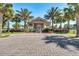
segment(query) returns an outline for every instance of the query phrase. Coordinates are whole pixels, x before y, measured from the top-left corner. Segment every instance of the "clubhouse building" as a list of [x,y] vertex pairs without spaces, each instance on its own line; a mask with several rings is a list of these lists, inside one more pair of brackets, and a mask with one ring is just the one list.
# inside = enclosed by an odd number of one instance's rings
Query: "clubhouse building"
[[34,19],[28,23],[28,29],[32,29],[31,28],[35,29],[36,32],[42,32],[43,29],[47,28],[47,27],[49,24],[49,22],[45,19],[38,17]]

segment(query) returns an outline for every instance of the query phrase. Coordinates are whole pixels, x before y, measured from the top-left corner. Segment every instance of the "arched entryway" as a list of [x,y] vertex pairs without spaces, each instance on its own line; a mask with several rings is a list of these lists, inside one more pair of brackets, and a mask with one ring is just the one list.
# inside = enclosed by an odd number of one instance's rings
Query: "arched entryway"
[[34,23],[34,28],[36,31],[37,32],[41,33],[44,27],[44,23]]
[[37,32],[41,33],[44,28],[47,28],[45,27],[49,24],[48,23],[45,19],[38,17],[34,19],[31,21],[32,26],[35,30]]

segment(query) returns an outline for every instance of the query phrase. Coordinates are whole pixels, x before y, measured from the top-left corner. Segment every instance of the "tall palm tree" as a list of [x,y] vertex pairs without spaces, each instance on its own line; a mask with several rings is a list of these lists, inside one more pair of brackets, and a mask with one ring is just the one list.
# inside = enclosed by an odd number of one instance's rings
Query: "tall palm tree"
[[7,21],[7,30],[9,31],[10,30],[10,26],[9,22],[13,17],[14,12],[13,14],[14,10],[13,12],[13,5],[11,4],[5,4],[5,8],[6,12],[4,13],[3,17],[5,21],[6,23]]
[[[12,4],[8,4],[8,3],[6,3],[4,4],[4,3],[2,3],[0,4],[0,15],[2,20],[2,30],[4,28],[4,26],[8,20],[10,20],[10,18],[11,18],[13,13],[12,13],[13,9],[12,9]],[[8,28],[9,28],[9,24],[8,24]],[[9,23],[9,22],[8,23]]]
[[58,7],[54,8],[56,7],[53,7],[47,11],[47,15],[46,13],[44,17],[47,19],[50,19],[52,22],[52,31],[53,29],[54,19],[55,17],[60,15]]
[[13,29],[15,30],[19,30],[22,25],[19,23],[16,24],[16,23],[12,25]]
[[70,20],[74,20],[74,12],[71,7],[67,7],[69,8],[64,8],[64,17],[68,23],[68,27],[67,25],[68,31],[70,28]]
[[63,15],[60,15],[56,17],[55,22],[56,23],[58,24],[59,22],[60,26],[59,28],[62,29],[62,23],[66,22],[65,21],[63,17]]
[[21,21],[21,20],[17,14],[15,14],[12,20],[12,22],[15,22],[15,26],[14,26],[16,30],[18,29],[18,25]]
[[24,20],[24,30],[25,32],[27,28],[26,27],[27,20],[31,19],[32,18],[34,17],[32,16],[31,15],[32,12],[27,9],[22,9],[22,7],[20,11],[18,10],[16,10],[18,15],[19,17],[20,15],[20,18]]
[[3,18],[3,14],[4,4],[2,3],[0,3],[0,34],[2,32],[2,28]]
[[73,7],[71,8],[75,11],[72,13],[75,13],[74,17],[75,15],[77,26],[76,24],[77,31],[77,35],[75,36],[79,37],[79,4],[77,3],[68,3],[68,6]]

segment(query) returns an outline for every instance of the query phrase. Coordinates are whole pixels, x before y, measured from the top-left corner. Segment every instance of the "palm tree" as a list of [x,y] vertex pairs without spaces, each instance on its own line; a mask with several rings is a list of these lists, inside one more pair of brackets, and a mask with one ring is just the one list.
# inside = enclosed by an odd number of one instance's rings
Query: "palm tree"
[[68,3],[68,6],[73,7],[71,8],[75,11],[74,12],[72,12],[76,14],[74,15],[76,19],[76,21],[77,25],[76,23],[77,35],[75,36],[79,37],[79,4],[77,3]]
[[19,30],[22,25],[19,24],[21,23],[17,23],[16,25],[16,23],[12,25],[15,30]]
[[71,7],[67,7],[69,8],[64,8],[64,17],[68,23],[68,27],[67,25],[68,31],[70,28],[70,20],[74,20],[74,12]]
[[4,4],[2,3],[0,3],[0,34],[2,32],[2,28],[3,18],[3,12]]
[[55,22],[56,23],[58,24],[59,22],[60,26],[59,28],[62,29],[62,23],[66,21],[64,20],[62,15],[60,15],[56,17]]
[[3,16],[4,22],[7,22],[7,29],[9,33],[10,27],[8,26],[10,26],[9,22],[13,17],[13,12],[14,12],[12,7],[14,6],[11,4],[5,4],[5,9],[6,11]]
[[55,8],[53,7],[47,11],[47,14],[45,14],[44,18],[49,19],[52,21],[52,31],[53,29],[54,19],[55,17],[60,15],[58,7]]
[[[13,12],[12,5],[13,4],[5,4],[1,3],[0,6],[0,14],[2,21],[2,28],[3,30],[4,26],[6,23],[6,22],[10,23],[7,21],[11,19],[9,18],[11,18],[13,13],[11,12]],[[8,23],[8,27],[9,29],[9,25]]]
[[14,26],[17,31],[18,27],[18,26],[21,21],[21,20],[17,14],[13,16],[15,17],[12,19],[12,22],[15,22],[15,25]]
[[22,9],[22,7],[20,11],[16,10],[18,15],[19,17],[20,15],[20,18],[24,20],[24,30],[25,32],[27,28],[26,27],[27,20],[31,19],[32,18],[34,17],[32,16],[30,16],[32,12],[31,12],[27,9]]

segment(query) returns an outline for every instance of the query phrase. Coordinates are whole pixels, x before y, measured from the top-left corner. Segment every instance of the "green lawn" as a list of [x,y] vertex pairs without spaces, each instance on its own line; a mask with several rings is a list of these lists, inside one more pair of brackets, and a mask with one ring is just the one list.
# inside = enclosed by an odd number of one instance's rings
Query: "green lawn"
[[[75,37],[76,36],[76,32],[74,30],[70,30],[70,32],[68,33],[51,33],[54,34],[59,35],[62,36],[60,35],[70,37]],[[8,36],[12,35],[25,34],[25,32],[16,32],[10,33],[12,32],[8,32],[6,33],[2,33],[0,36],[0,38],[8,37]]]
[[76,35],[76,31],[75,30],[71,30],[67,33],[54,33],[56,34],[69,37],[75,37]]
[[72,30],[68,33],[66,34],[69,36],[76,36],[76,31]]
[[0,38],[4,38],[9,36],[11,35],[4,33],[6,34],[1,33],[3,34],[0,34]]
[[0,38],[4,38],[9,36],[12,35],[23,34],[25,32],[15,32],[13,33],[9,32],[5,32],[7,33],[2,33],[0,34]]
[[6,34],[10,35],[15,34],[24,34],[24,32],[16,32],[10,33],[12,32],[5,32],[7,33],[3,33],[1,34]]
[[10,36],[8,35],[0,35],[0,38],[4,38]]

